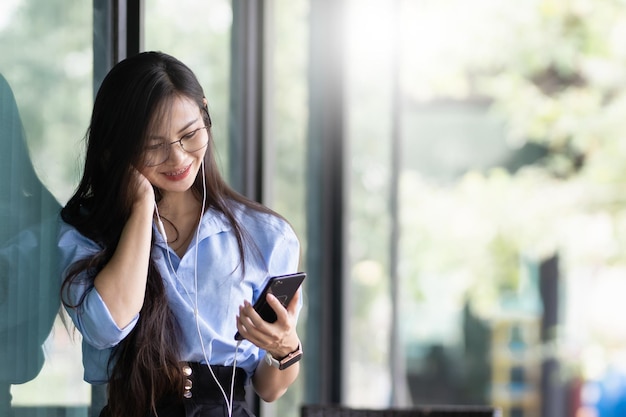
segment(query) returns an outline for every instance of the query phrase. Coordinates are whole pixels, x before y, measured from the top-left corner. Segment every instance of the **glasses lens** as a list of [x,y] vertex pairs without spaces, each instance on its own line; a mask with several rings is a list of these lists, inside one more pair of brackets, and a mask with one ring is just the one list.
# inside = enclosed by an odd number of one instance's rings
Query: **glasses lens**
[[167,160],[168,156],[169,144],[162,143],[158,145],[153,145],[147,148],[145,152],[145,157],[144,162],[146,166],[155,166],[161,164]]
[[199,150],[206,146],[208,142],[208,134],[204,133],[207,128],[206,126],[197,130],[182,138],[180,142],[183,149],[187,152],[194,152]]

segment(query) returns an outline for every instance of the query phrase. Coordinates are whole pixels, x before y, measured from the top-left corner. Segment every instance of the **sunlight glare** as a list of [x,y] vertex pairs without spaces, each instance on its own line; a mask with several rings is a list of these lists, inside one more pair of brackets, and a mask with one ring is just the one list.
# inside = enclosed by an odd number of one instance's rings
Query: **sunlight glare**
[[0,31],[7,27],[11,21],[14,14],[20,4],[22,0],[3,0],[0,3]]

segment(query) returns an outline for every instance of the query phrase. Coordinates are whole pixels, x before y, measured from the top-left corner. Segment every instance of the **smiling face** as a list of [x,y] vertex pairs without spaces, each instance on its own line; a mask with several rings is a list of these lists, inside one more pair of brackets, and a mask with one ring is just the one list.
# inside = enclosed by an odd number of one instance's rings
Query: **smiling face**
[[152,185],[160,189],[163,194],[172,193],[181,193],[189,191],[198,173],[207,148],[206,145],[192,152],[184,151],[183,147],[188,140],[208,142],[209,129],[205,129],[205,121],[202,116],[202,112],[196,103],[186,97],[178,96],[173,98],[168,110],[169,116],[155,121],[149,134],[144,152],[153,152],[155,148],[162,147],[170,152],[163,163],[153,166],[144,166],[140,171],[149,181]]

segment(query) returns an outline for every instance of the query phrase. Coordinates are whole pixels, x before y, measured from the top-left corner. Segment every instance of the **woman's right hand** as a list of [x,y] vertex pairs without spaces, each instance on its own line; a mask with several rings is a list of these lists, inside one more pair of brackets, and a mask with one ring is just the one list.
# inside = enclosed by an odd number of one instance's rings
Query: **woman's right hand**
[[152,185],[144,175],[140,171],[133,167],[133,177],[135,184],[135,193],[135,197],[133,202],[134,206],[146,204],[153,206],[155,201],[154,189]]

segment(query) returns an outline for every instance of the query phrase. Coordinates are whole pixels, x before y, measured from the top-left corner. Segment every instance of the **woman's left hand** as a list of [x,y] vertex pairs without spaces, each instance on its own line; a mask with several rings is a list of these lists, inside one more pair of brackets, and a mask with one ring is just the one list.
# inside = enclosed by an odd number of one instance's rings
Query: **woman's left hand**
[[300,296],[300,289],[296,293],[287,307],[283,307],[279,300],[273,294],[268,294],[267,301],[270,306],[276,313],[277,319],[274,323],[270,323],[263,320],[248,301],[245,301],[243,305],[239,307],[239,314],[237,318],[237,326],[238,330],[243,337],[258,347],[271,353],[273,357],[281,358],[296,350],[300,342],[296,331],[297,313],[297,308]]
[[[273,323],[265,322],[247,300],[239,309],[239,314],[237,318],[237,328],[242,336],[258,347],[268,352],[275,358],[281,358],[285,357],[297,349],[300,343],[296,330],[297,309],[302,290],[299,290],[285,309],[278,299],[271,294],[267,296],[267,302],[277,315],[277,320]],[[299,362],[283,370],[271,366],[265,361],[261,359],[254,373],[252,383],[256,392],[260,398],[267,402],[271,402],[281,397],[297,377],[299,373]]]

